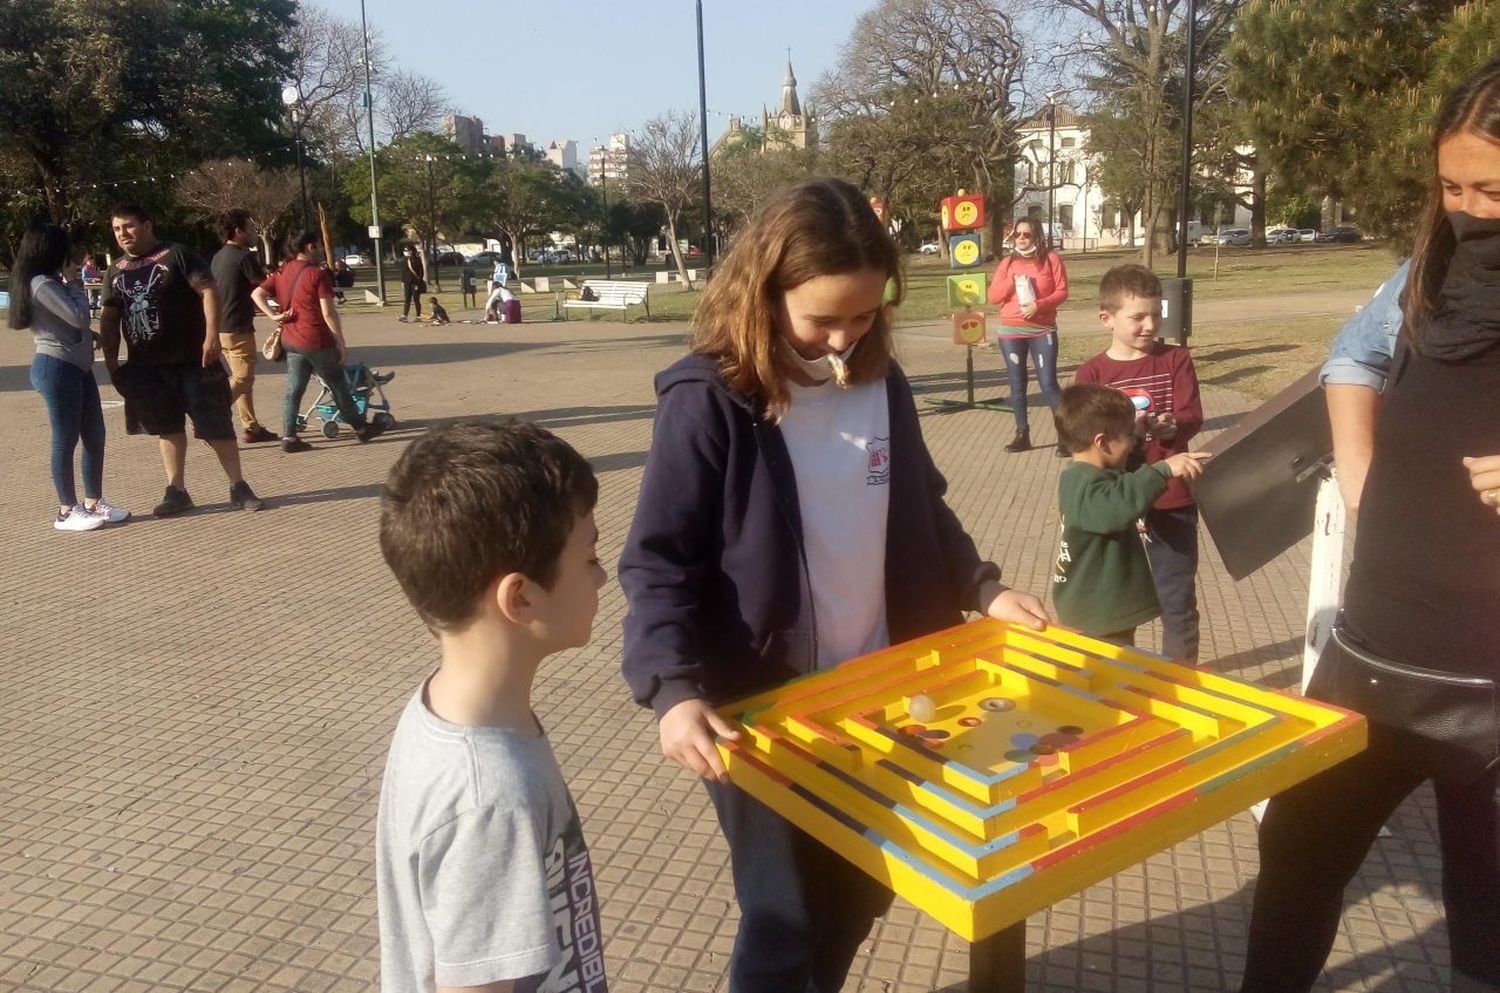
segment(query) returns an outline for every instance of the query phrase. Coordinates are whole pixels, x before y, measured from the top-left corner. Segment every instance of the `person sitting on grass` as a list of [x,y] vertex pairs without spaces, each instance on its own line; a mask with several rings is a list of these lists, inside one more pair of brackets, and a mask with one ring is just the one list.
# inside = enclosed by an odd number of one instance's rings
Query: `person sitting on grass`
[[1161,610],[1138,523],[1173,478],[1196,479],[1209,455],[1202,452],[1182,452],[1127,473],[1123,469],[1135,446],[1136,409],[1125,392],[1099,384],[1075,384],[1063,390],[1054,415],[1058,438],[1070,450],[1072,459],[1059,476],[1061,537],[1053,574],[1053,597],[1058,620],[1082,633],[1133,646],[1137,626],[1160,616]]
[[433,326],[439,326],[451,323],[449,316],[445,308],[443,308],[436,296],[429,297],[431,317],[428,323]]

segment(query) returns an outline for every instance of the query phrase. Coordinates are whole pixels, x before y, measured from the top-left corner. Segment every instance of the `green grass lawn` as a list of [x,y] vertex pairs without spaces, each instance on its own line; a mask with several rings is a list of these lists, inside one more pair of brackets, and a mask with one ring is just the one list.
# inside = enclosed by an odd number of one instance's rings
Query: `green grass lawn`
[[[1373,289],[1395,268],[1395,259],[1379,244],[1290,246],[1264,249],[1222,248],[1216,258],[1212,248],[1194,248],[1189,254],[1189,274],[1194,280],[1194,302],[1246,300],[1244,319],[1199,320],[1190,339],[1201,382],[1261,397],[1271,396],[1326,356],[1329,343],[1345,316],[1295,316],[1296,298],[1327,290]],[[1108,339],[1093,318],[1098,280],[1110,266],[1138,260],[1139,252],[1123,249],[1066,255],[1071,293],[1063,311],[1060,365],[1065,371],[1103,348]],[[944,320],[950,313],[946,295],[946,277],[955,272],[935,257],[907,255],[907,297],[897,313],[897,327]],[[702,291],[673,283],[651,287],[651,322],[687,322]],[[527,266],[526,277],[604,278],[604,265],[573,264],[549,267]],[[443,292],[435,292],[455,320],[478,318],[479,311],[463,309],[456,270],[442,272]],[[556,314],[561,294],[521,294],[526,321],[546,320]],[[617,321],[617,311],[573,312],[569,320]],[[401,299],[400,284],[388,278],[388,313],[397,314]],[[1157,259],[1156,272],[1175,276],[1175,256]],[[368,312],[374,309],[350,295],[346,311]],[[1294,317],[1280,321],[1276,304],[1282,297]],[[373,271],[360,273],[359,285],[373,283]],[[643,310],[632,307],[631,321],[646,320]],[[643,276],[645,271],[626,270],[630,275]]]

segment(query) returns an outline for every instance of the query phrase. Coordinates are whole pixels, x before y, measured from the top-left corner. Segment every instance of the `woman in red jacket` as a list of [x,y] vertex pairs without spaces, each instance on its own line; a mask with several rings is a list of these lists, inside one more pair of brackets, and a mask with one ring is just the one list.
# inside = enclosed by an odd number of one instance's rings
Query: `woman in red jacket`
[[[1056,408],[1060,393],[1056,369],[1058,350],[1056,310],[1068,297],[1066,270],[1060,257],[1047,249],[1040,225],[1030,217],[1017,220],[1012,229],[1013,250],[1000,262],[988,291],[989,302],[1000,306],[999,350],[1005,359],[1017,434],[1005,448],[1008,452],[1027,451],[1031,446],[1026,401],[1028,385],[1027,359],[1034,366],[1038,383],[1048,408]],[[1059,443],[1056,454],[1065,458],[1070,453]]]

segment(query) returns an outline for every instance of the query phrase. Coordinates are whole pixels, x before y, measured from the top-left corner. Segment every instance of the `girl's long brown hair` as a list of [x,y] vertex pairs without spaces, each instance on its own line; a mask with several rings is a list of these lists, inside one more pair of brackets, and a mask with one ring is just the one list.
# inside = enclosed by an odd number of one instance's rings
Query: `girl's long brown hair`
[[[733,241],[694,311],[693,352],[719,358],[722,375],[731,389],[762,402],[767,418],[778,419],[790,403],[786,380],[790,365],[776,347],[778,313],[784,293],[816,277],[875,269],[894,281],[894,304],[902,300],[903,284],[899,250],[858,188],[839,178],[817,178],[801,182],[776,195],[757,211]],[[885,377],[893,350],[888,307],[882,307],[848,363],[851,382],[862,383]]]
[[1495,59],[1465,80],[1443,100],[1434,122],[1432,148],[1433,169],[1429,196],[1415,238],[1411,265],[1403,297],[1404,327],[1408,340],[1420,350],[1420,335],[1433,311],[1456,246],[1456,238],[1443,206],[1443,193],[1436,165],[1438,144],[1460,131],[1468,131],[1493,142],[1500,143],[1500,59]]

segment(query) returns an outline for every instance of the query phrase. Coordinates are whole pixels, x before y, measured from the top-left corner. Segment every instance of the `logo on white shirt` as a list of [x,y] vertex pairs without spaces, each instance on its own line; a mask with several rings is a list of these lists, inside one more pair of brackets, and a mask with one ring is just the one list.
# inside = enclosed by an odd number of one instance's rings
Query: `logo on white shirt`
[[886,485],[889,481],[890,463],[890,441],[888,437],[874,437],[866,444],[867,460],[867,485],[872,486]]

